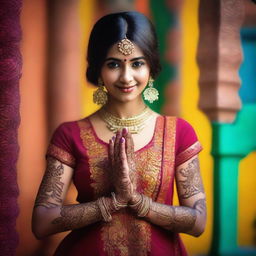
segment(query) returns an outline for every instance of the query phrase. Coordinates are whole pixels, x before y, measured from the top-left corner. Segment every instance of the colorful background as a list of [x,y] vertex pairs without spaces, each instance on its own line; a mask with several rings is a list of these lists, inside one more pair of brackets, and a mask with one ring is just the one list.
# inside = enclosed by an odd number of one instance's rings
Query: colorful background
[[[223,255],[230,250],[236,250],[237,246],[256,247],[256,199],[255,195],[256,179],[256,65],[256,20],[244,22],[241,31],[241,51],[243,55],[243,63],[238,71],[242,86],[239,92],[242,105],[235,118],[231,123],[210,120],[199,105],[200,89],[200,73],[197,65],[201,25],[199,21],[200,0],[167,1],[161,0],[136,0],[132,1],[122,0],[72,0],[66,1],[24,0],[21,12],[21,26],[22,32],[21,51],[23,59],[23,66],[20,84],[20,109],[21,121],[18,133],[20,149],[17,170],[19,189],[20,193],[18,199],[20,213],[17,220],[17,230],[19,237],[18,256],[50,255],[65,234],[59,234],[37,242],[31,231],[31,217],[34,200],[45,168],[44,155],[53,130],[63,121],[79,119],[88,115],[98,108],[92,102],[92,93],[96,89],[85,81],[86,49],[90,30],[97,19],[106,13],[122,10],[137,10],[148,16],[155,24],[159,40],[163,71],[155,83],[161,94],[161,100],[151,107],[164,114],[177,115],[189,121],[195,129],[204,149],[200,154],[201,170],[207,197],[208,216],[206,229],[203,235],[197,238],[182,234],[185,245],[191,255],[208,254],[213,243],[212,255]],[[245,16],[254,12],[256,17],[256,6],[248,0]],[[72,187],[66,202],[73,203],[75,198],[75,191]],[[209,102],[214,95],[208,94],[205,100]],[[234,85],[238,88],[240,84],[238,80]],[[228,101],[230,94],[223,97]],[[218,201],[213,204],[213,197]],[[208,29],[211,37],[212,30]]]

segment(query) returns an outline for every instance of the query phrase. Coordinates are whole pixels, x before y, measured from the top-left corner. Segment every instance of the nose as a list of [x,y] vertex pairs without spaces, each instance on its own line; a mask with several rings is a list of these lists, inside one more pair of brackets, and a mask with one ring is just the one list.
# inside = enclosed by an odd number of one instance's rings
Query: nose
[[128,65],[125,65],[122,70],[120,75],[120,79],[119,77],[121,83],[126,84],[130,84],[133,80],[132,70],[130,69]]

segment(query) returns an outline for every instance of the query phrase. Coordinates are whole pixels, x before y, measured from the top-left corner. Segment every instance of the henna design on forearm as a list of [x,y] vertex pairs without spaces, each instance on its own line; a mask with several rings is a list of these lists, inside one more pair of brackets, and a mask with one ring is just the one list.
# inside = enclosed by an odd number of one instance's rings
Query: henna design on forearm
[[35,205],[35,207],[40,206],[38,205],[48,208],[56,207],[62,203],[61,195],[63,190],[64,183],[61,181],[61,177],[64,172],[64,168],[62,163],[57,160],[53,158],[49,157],[48,160],[48,164],[46,172],[44,176],[41,184],[39,190],[36,200]]
[[201,192],[204,193],[204,190],[199,171],[199,163],[198,158],[195,158],[189,163],[187,168],[183,168],[179,170],[180,175],[186,179],[182,180],[179,180],[177,181],[184,191],[181,193],[180,198],[183,199],[187,199]]
[[201,198],[194,203],[193,208],[188,207],[184,206],[171,206],[154,202],[151,205],[150,210],[146,218],[147,220],[168,230],[179,233],[182,232],[186,233],[192,230],[197,222],[198,218],[204,219],[206,215],[206,203],[205,198]]
[[151,207],[150,212],[148,219],[153,223],[163,227],[166,229],[170,230],[173,232],[186,232],[192,229],[193,228],[196,221],[196,212],[192,209],[188,207],[179,206],[179,207],[170,206],[162,204],[157,203],[153,203]]
[[80,204],[76,205],[72,205],[62,206],[61,209],[60,213],[60,217],[55,218],[51,223],[59,226],[60,232],[62,231],[71,230],[75,229],[80,228],[98,221],[102,219],[101,213],[99,208],[96,202],[90,202],[88,203]]

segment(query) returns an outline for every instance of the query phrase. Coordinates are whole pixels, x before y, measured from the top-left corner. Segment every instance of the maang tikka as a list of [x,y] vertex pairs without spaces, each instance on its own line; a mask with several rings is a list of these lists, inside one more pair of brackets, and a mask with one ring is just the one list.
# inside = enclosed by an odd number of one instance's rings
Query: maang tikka
[[98,84],[99,86],[97,90],[95,92],[94,90],[93,97],[93,102],[98,105],[105,105],[107,103],[108,97],[107,93],[104,89],[104,85],[102,80],[100,77],[98,80]]
[[155,102],[154,101],[158,100],[159,93],[157,89],[153,87],[153,83],[154,81],[152,77],[150,77],[148,84],[148,88],[145,89],[143,93],[144,99],[150,102],[151,103]]
[[125,38],[119,41],[117,45],[118,49],[122,54],[126,56],[127,55],[128,55],[132,54],[134,49],[134,45],[130,40],[125,37]]

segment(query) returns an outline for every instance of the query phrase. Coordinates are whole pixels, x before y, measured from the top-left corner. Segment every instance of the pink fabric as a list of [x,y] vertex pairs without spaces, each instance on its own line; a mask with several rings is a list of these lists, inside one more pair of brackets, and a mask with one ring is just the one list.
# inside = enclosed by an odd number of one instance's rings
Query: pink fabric
[[[92,183],[90,169],[88,162],[88,157],[87,150],[84,146],[81,138],[80,129],[77,121],[62,123],[56,130],[50,143],[62,149],[76,159],[75,163],[73,180],[78,192],[77,201],[81,203],[95,200],[94,193],[91,183]],[[102,224],[98,223],[79,230],[72,231],[62,242],[55,255],[84,255],[85,253],[88,255],[107,255],[103,249],[103,245],[100,236]],[[180,239],[178,234],[172,233],[154,225],[151,225],[151,247],[150,256],[169,255],[176,255],[183,256],[187,255],[184,247]],[[170,133],[176,133],[175,144],[175,155],[181,153],[197,141],[197,138],[193,129],[187,122],[178,118],[176,120],[176,131],[162,131],[163,134]],[[171,175],[167,193],[164,203],[172,205],[174,173],[174,171]],[[86,118],[84,122],[88,122],[88,130],[90,128],[96,142],[100,144],[107,148],[108,148],[108,144],[98,138],[90,122]],[[156,132],[161,132],[156,130],[150,142],[141,149],[136,151],[136,155],[140,154],[154,146],[156,134]],[[47,156],[52,156],[58,158],[61,162],[61,156],[57,157],[48,150]],[[165,120],[167,119],[163,117],[158,117],[157,122]],[[161,161],[165,161],[163,157]]]
[[177,120],[177,124],[176,147],[176,155],[180,154],[182,152],[188,148],[198,140],[197,136],[192,126],[186,121],[180,118],[178,118]]

